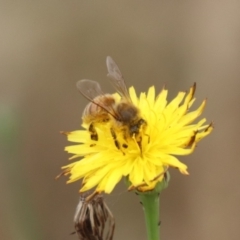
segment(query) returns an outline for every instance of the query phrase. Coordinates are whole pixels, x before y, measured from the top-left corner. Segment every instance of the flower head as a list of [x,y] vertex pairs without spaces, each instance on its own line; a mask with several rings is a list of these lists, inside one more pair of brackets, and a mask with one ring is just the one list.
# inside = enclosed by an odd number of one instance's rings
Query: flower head
[[[154,87],[150,87],[147,93],[142,93],[138,97],[133,86],[129,90],[129,95],[133,104],[139,109],[139,113],[145,124],[139,126],[138,134],[126,135],[126,130],[111,117],[109,121],[103,122],[97,122],[94,127],[99,139],[92,139],[89,129],[89,124],[82,123],[83,130],[68,132],[67,137],[69,141],[77,143],[77,145],[68,146],[64,149],[73,155],[69,160],[78,159],[78,160],[64,167],[64,174],[70,175],[69,183],[82,179],[82,186],[80,191],[83,192],[96,187],[96,192],[111,193],[115,186],[123,177],[127,177],[133,187],[135,187],[142,191],[153,189],[157,183],[163,179],[163,174],[169,166],[179,169],[182,174],[188,175],[187,166],[175,157],[179,155],[187,155],[193,152],[198,142],[209,134],[213,128],[212,124],[205,124],[206,119],[204,118],[195,123],[194,122],[202,113],[206,104],[206,99],[195,111],[190,111],[190,108],[195,101],[194,94],[196,86],[195,83],[188,93],[184,92],[180,92],[171,102],[167,103],[167,96],[168,92],[165,88],[156,96]],[[117,94],[112,94],[117,104],[121,101],[121,97]]]

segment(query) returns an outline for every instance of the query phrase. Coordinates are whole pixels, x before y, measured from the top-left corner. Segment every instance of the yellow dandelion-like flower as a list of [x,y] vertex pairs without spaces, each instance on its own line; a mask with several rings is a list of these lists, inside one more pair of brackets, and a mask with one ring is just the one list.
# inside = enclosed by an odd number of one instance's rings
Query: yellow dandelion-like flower
[[[136,124],[123,122],[113,115],[117,113],[117,108],[112,106],[113,112],[106,107],[105,112],[108,117],[90,124],[83,121],[83,130],[80,130],[66,133],[69,141],[79,144],[66,147],[65,150],[73,155],[70,160],[79,158],[79,160],[63,167],[65,175],[70,175],[69,183],[82,179],[82,186],[80,190],[82,192],[95,188],[95,192],[100,193],[100,192],[111,193],[115,186],[123,177],[127,177],[132,186],[141,191],[145,191],[153,189],[157,183],[163,179],[163,174],[169,166],[179,169],[182,174],[188,174],[186,165],[179,161],[176,157],[178,155],[187,155],[193,152],[197,143],[211,132],[213,128],[212,124],[205,124],[206,119],[201,119],[197,123],[193,123],[202,113],[206,104],[206,100],[194,111],[188,111],[195,101],[194,94],[196,86],[195,83],[188,93],[184,92],[180,92],[171,102],[167,103],[167,96],[168,92],[165,88],[156,96],[154,87],[150,87],[147,93],[142,93],[138,97],[133,86],[129,89],[128,94],[129,98],[127,102],[131,102],[138,111],[138,120]],[[109,74],[114,80],[121,79],[123,80],[119,70],[111,58],[107,58],[113,66],[114,77],[111,71],[111,65],[108,64],[108,68]],[[118,106],[124,101],[126,102],[122,93],[125,89],[116,94],[110,95],[114,100],[114,106]],[[95,111],[101,106],[100,102],[94,101],[90,104],[96,105]]]

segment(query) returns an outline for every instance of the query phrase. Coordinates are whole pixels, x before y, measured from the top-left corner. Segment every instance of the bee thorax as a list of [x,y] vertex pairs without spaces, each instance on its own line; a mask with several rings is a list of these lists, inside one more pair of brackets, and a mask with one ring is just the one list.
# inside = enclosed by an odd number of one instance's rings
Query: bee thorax
[[117,110],[118,114],[120,118],[120,121],[124,123],[129,123],[134,122],[137,117],[138,119],[138,113],[139,113],[137,108],[134,106],[128,103],[120,103],[119,105],[118,103]]

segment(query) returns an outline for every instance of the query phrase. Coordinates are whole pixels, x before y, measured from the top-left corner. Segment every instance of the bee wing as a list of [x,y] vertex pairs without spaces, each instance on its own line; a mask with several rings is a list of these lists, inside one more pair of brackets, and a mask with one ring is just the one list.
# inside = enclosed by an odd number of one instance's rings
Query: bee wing
[[119,68],[113,59],[109,56],[108,56],[106,60],[106,61],[108,72],[107,76],[110,77],[111,84],[112,84],[119,94],[129,102],[132,102],[127,88],[122,74]]
[[99,83],[95,81],[91,80],[83,79],[84,80],[79,80],[76,85],[81,94],[86,98],[92,102],[94,102],[94,98],[98,97],[96,96],[104,95],[103,91],[102,91]]
[[100,101],[96,102],[95,99],[96,97],[105,95],[101,88],[99,83],[95,81],[91,80],[83,79],[84,80],[79,80],[76,85],[81,94],[90,101],[103,109],[111,115],[116,119],[118,119],[120,118],[116,112],[111,104],[107,106],[107,105]]

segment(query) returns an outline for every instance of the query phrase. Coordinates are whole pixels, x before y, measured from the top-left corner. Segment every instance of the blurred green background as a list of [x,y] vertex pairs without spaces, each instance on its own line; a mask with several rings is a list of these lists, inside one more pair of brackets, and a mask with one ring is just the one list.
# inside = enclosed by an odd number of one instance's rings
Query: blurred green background
[[[78,191],[80,183],[65,185],[67,178],[54,179],[60,172],[61,165],[66,165],[68,156],[62,149],[70,143],[58,132],[62,130],[69,131],[79,129],[82,111],[87,102],[77,91],[75,84],[79,79],[87,78],[100,81],[107,93],[113,91],[106,78],[105,58],[109,55],[116,61],[123,73],[128,86],[134,85],[138,92],[147,90],[148,86],[155,85],[159,92],[165,82],[170,92],[169,99],[173,98],[178,91],[187,89],[197,81],[196,108],[204,98],[208,97],[208,104],[204,115],[209,121],[213,120],[215,124],[215,131],[200,143],[193,155],[181,158],[189,167],[190,176],[184,176],[172,169],[170,187],[162,193],[161,202],[162,239],[239,240],[240,204],[240,169],[239,156],[240,114],[239,110],[240,70],[240,2],[231,0],[145,1],[90,1],[74,0],[8,1],[0,0],[0,7],[0,192],[0,240],[75,240],[76,236],[70,234],[73,230],[73,216],[79,197]],[[115,240],[130,239],[146,240],[146,235],[142,209],[134,193],[127,193],[125,185],[121,184],[106,200],[116,219]]]

